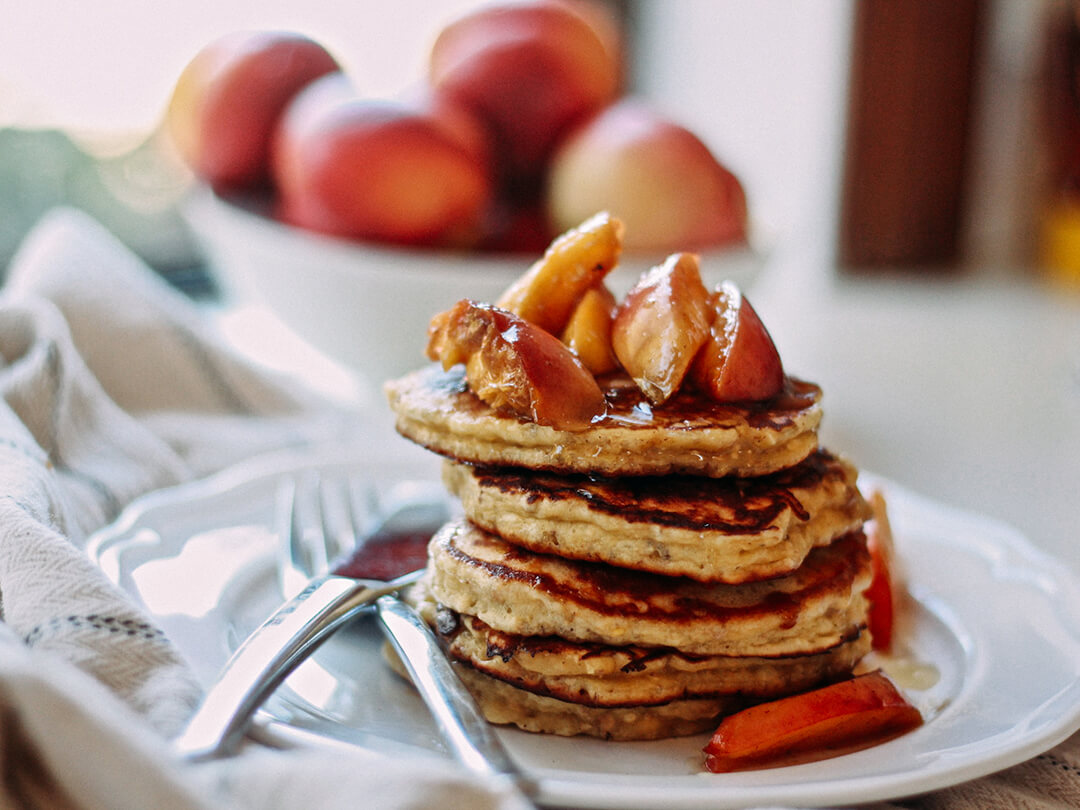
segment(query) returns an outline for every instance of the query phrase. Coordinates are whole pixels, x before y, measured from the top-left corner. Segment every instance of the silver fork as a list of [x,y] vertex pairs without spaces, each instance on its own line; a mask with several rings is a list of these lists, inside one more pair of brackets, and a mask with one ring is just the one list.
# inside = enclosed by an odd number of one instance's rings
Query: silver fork
[[[244,641],[232,655],[182,733],[174,741],[174,748],[186,758],[195,761],[231,755],[240,745],[253,715],[289,674],[327,638],[380,597],[414,582],[422,575],[422,568],[386,582],[372,579],[356,579],[332,574],[327,567],[332,558],[324,547],[321,557],[296,557],[282,577],[283,587],[291,587],[299,565],[309,572],[302,587]],[[301,476],[294,481],[284,480],[278,495],[278,525],[286,545],[312,555],[315,537],[343,542],[341,530],[322,524],[318,479]],[[402,501],[394,511],[386,512],[380,522],[384,526],[407,515],[414,505]]]
[[200,760],[229,754],[236,749],[254,713],[285,678],[329,636],[356,615],[373,604],[379,623],[429,710],[450,753],[476,775],[508,783],[531,799],[536,795],[537,786],[517,768],[454,671],[429,627],[416,611],[392,594],[418,579],[422,570],[388,581],[351,579],[326,573],[330,563],[377,530],[435,527],[449,516],[444,490],[419,481],[397,485],[379,505],[369,489],[361,494],[342,479],[332,485],[307,476],[285,482],[278,505],[287,527],[280,577],[286,594],[307,575],[306,584],[240,646],[230,659],[186,729],[174,744],[187,758]]

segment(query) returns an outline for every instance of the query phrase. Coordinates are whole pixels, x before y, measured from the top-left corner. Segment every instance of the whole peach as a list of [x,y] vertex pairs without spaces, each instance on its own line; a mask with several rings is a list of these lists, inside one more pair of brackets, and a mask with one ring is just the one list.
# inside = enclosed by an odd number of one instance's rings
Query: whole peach
[[324,233],[362,239],[412,245],[462,245],[475,239],[492,192],[489,170],[436,118],[419,108],[401,102],[354,97],[326,104],[311,98],[323,94],[317,82],[297,96],[281,120],[273,149],[273,176],[278,190],[281,217],[294,224]]
[[269,165],[268,150],[277,121],[287,103],[302,88],[318,77],[340,70],[337,62],[322,45],[299,33],[266,31],[241,31],[225,35],[202,48],[180,73],[168,105],[164,122],[180,155],[196,175],[220,191],[248,187],[266,179]]
[[505,182],[527,183],[541,176],[544,163],[567,130],[615,98],[620,83],[621,55],[615,51],[610,31],[600,32],[587,15],[577,12],[572,4],[558,0],[535,0],[531,2],[505,2],[481,8],[452,22],[439,33],[430,52],[429,75],[433,87],[472,108],[491,128],[497,141],[500,172]]
[[647,251],[698,250],[745,240],[747,224],[747,205],[744,190],[738,178],[715,158],[706,145],[688,129],[667,119],[639,100],[624,99],[601,112],[569,135],[552,158],[548,184],[548,212],[555,229],[566,229],[598,210],[608,210],[626,224],[625,249]]
[[493,167],[494,155],[494,147],[493,136],[486,124],[470,109],[449,95],[437,92],[428,83],[421,83],[410,88],[402,94],[401,99],[406,105],[425,115],[430,116],[478,162]]

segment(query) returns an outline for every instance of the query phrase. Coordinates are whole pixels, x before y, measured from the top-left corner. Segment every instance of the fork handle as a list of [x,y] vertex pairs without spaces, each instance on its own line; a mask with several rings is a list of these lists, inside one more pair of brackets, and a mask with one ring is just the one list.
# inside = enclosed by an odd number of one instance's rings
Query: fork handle
[[481,713],[475,702],[455,672],[432,631],[414,609],[391,594],[375,599],[377,615],[385,635],[398,654],[414,684],[435,720],[442,738],[455,758],[474,773],[484,778],[508,781],[529,799],[536,797],[537,785],[519,770]]
[[229,755],[237,749],[253,714],[291,672],[320,644],[342,625],[376,598],[401,586],[400,580],[377,587],[362,580],[330,575],[312,580],[301,592],[284,604],[251,635],[247,638],[231,657],[183,732],[174,741],[174,748],[187,759],[196,761]]

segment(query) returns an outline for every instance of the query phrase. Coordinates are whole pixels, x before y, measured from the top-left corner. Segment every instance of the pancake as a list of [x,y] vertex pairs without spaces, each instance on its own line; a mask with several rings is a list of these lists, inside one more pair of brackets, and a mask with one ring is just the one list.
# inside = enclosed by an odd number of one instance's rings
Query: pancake
[[569,702],[521,689],[480,672],[469,665],[457,662],[454,669],[474,698],[486,720],[495,724],[511,724],[526,731],[564,736],[586,735],[608,740],[625,741],[655,740],[690,735],[713,730],[721,717],[743,708],[747,702],[736,696],[681,699],[658,705],[642,707],[598,707]]
[[688,474],[714,477],[763,475],[798,464],[817,448],[817,428],[822,417],[820,387],[788,377],[783,393],[765,402],[716,404],[690,391],[682,391],[655,411],[628,376],[616,375],[599,379],[607,402],[607,413],[584,431],[559,430],[495,411],[467,389],[462,365],[446,371],[433,365],[387,383],[385,388],[398,432],[423,447],[456,460],[482,465],[523,467],[527,469],[610,476]]
[[558,636],[567,640],[621,646],[671,647],[695,655],[774,656],[819,652],[840,644],[866,623],[867,604],[863,592],[871,578],[870,561],[861,531],[848,534],[827,546],[814,549],[798,569],[785,577],[739,585],[709,584],[530,552],[464,521],[449,522],[433,537],[429,547],[429,587],[433,598],[459,613],[474,616],[501,632],[527,636]]
[[857,471],[850,463],[819,450],[798,465],[769,476],[747,479],[676,476],[603,479],[581,476],[563,476],[512,468],[487,468],[446,461],[442,475],[449,490],[460,498],[466,515],[475,525],[533,551],[708,582],[740,583],[785,575],[796,569],[811,550],[860,527],[871,511],[856,486]]
[[432,621],[449,653],[485,674],[531,692],[589,706],[624,707],[658,705],[681,699],[740,695],[763,699],[806,690],[849,674],[853,666],[870,650],[869,634],[856,627],[854,637],[820,653],[771,657],[696,656],[668,647],[615,646],[568,641],[554,636],[521,636],[499,632],[474,617],[439,608],[429,601],[420,608],[425,618],[437,615]]

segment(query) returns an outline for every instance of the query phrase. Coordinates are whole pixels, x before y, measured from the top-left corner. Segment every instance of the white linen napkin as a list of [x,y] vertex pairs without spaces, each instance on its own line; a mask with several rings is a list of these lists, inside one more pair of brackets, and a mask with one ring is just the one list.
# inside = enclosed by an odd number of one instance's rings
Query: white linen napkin
[[295,381],[258,366],[228,347],[202,309],[164,283],[92,219],[75,210],[58,210],[39,223],[12,260],[0,298],[0,651],[0,807],[97,808],[286,808],[387,807],[520,807],[521,801],[488,785],[472,783],[453,763],[428,757],[416,763],[357,749],[273,751],[252,746],[235,759],[199,765],[178,762],[167,745],[198,702],[201,693],[190,669],[158,627],[89,560],[84,549],[88,535],[115,518],[123,506],[142,493],[198,477],[263,452],[346,439],[359,420],[350,407],[315,396]]

